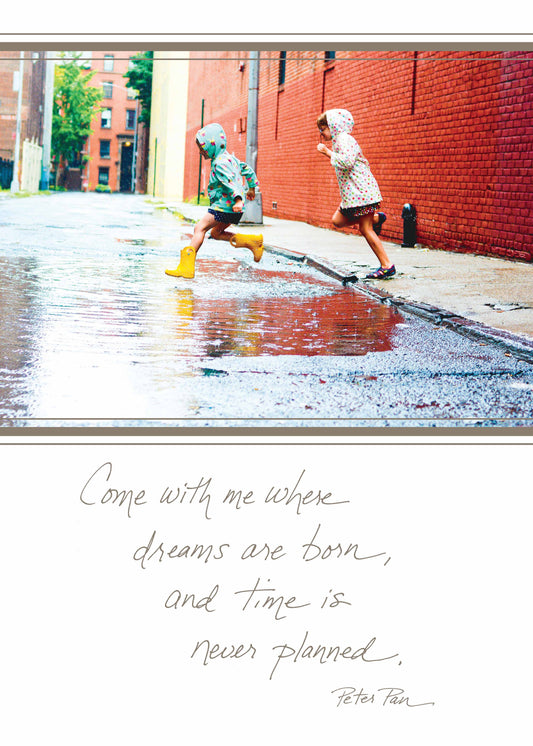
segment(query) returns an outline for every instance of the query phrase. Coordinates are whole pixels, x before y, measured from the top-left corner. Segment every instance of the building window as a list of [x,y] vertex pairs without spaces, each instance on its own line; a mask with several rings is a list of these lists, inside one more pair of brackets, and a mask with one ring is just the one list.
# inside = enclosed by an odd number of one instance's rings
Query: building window
[[109,168],[107,167],[99,167],[98,174],[98,184],[108,186],[109,184]]
[[101,128],[111,128],[111,114],[112,110],[109,108],[107,108],[102,110],[101,115]]
[[110,140],[100,140],[100,158],[104,159],[110,158]]
[[286,59],[287,51],[280,51],[279,64],[278,85],[280,86],[284,85],[285,81],[286,65]]
[[108,98],[106,99],[112,98],[113,94],[113,83],[111,82],[105,82],[102,84],[103,90],[103,98]]
[[135,113],[136,113],[134,109],[127,109],[126,112],[126,129],[131,129],[129,130],[135,129]]
[[114,67],[114,55],[104,55],[104,65],[103,67],[104,71],[110,72],[113,71]]

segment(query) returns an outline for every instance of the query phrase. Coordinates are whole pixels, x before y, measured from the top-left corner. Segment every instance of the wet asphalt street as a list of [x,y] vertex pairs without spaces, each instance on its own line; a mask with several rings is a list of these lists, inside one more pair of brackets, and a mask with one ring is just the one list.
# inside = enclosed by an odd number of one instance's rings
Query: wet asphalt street
[[533,366],[506,354],[500,349],[474,342],[416,317],[404,317],[393,307],[379,303],[315,271],[266,252],[260,264],[255,264],[249,251],[207,239],[200,252],[194,280],[167,277],[163,270],[176,265],[193,227],[165,210],[158,210],[142,196],[66,193],[0,200],[0,275],[1,289],[0,384],[0,424],[4,426],[361,426],[520,426],[533,424]]

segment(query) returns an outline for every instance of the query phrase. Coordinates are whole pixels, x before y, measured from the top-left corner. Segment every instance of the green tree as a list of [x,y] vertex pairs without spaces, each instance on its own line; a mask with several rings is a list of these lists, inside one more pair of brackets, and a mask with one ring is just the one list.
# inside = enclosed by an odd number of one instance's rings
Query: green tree
[[56,162],[56,170],[61,170],[66,164],[75,165],[81,162],[80,152],[91,132],[91,122],[94,117],[101,109],[98,105],[103,95],[102,89],[91,86],[90,82],[96,71],[88,72],[80,67],[78,61],[81,55],[75,54],[67,59],[63,53],[63,60],[55,69],[53,113],[52,118],[52,138],[51,145],[52,155]]
[[139,121],[145,123],[148,127],[150,124],[150,119],[152,88],[153,62],[153,51],[145,51],[136,55],[131,58],[132,66],[123,77],[127,79],[127,87],[132,88],[136,93],[136,98],[141,102],[141,112],[139,116]]

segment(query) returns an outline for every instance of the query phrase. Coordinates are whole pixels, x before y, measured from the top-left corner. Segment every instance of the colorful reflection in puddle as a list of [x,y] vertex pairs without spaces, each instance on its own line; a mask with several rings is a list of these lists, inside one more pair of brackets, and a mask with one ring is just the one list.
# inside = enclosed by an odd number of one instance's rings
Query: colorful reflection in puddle
[[273,272],[254,268],[248,273],[247,280],[237,296],[230,287],[231,281],[239,279],[239,265],[198,259],[195,281],[184,281],[187,287],[180,287],[180,280],[176,281],[174,300],[175,342],[180,353],[187,356],[221,357],[225,355],[247,356],[270,355],[362,355],[391,349],[391,332],[403,317],[393,308],[373,301],[349,288],[323,280],[311,274],[282,271]]

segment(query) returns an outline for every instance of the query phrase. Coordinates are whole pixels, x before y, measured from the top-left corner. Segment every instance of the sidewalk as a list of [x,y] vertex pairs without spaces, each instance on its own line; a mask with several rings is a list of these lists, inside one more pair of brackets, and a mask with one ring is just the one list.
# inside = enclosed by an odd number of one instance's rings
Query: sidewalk
[[[242,232],[263,232],[265,250],[306,262],[342,282],[354,282],[358,290],[388,303],[392,303],[405,313],[412,313],[453,328],[458,332],[477,339],[486,340],[504,347],[518,357],[533,362],[533,264],[418,247],[412,248],[401,247],[402,236],[397,237],[397,244],[383,239],[387,253],[397,268],[397,274],[389,280],[375,281],[364,279],[367,272],[379,265],[363,237],[356,235],[348,235],[332,230],[315,227],[301,222],[265,217],[262,227],[251,227]],[[205,213],[206,207],[179,202],[164,205],[189,220],[195,221]]]

